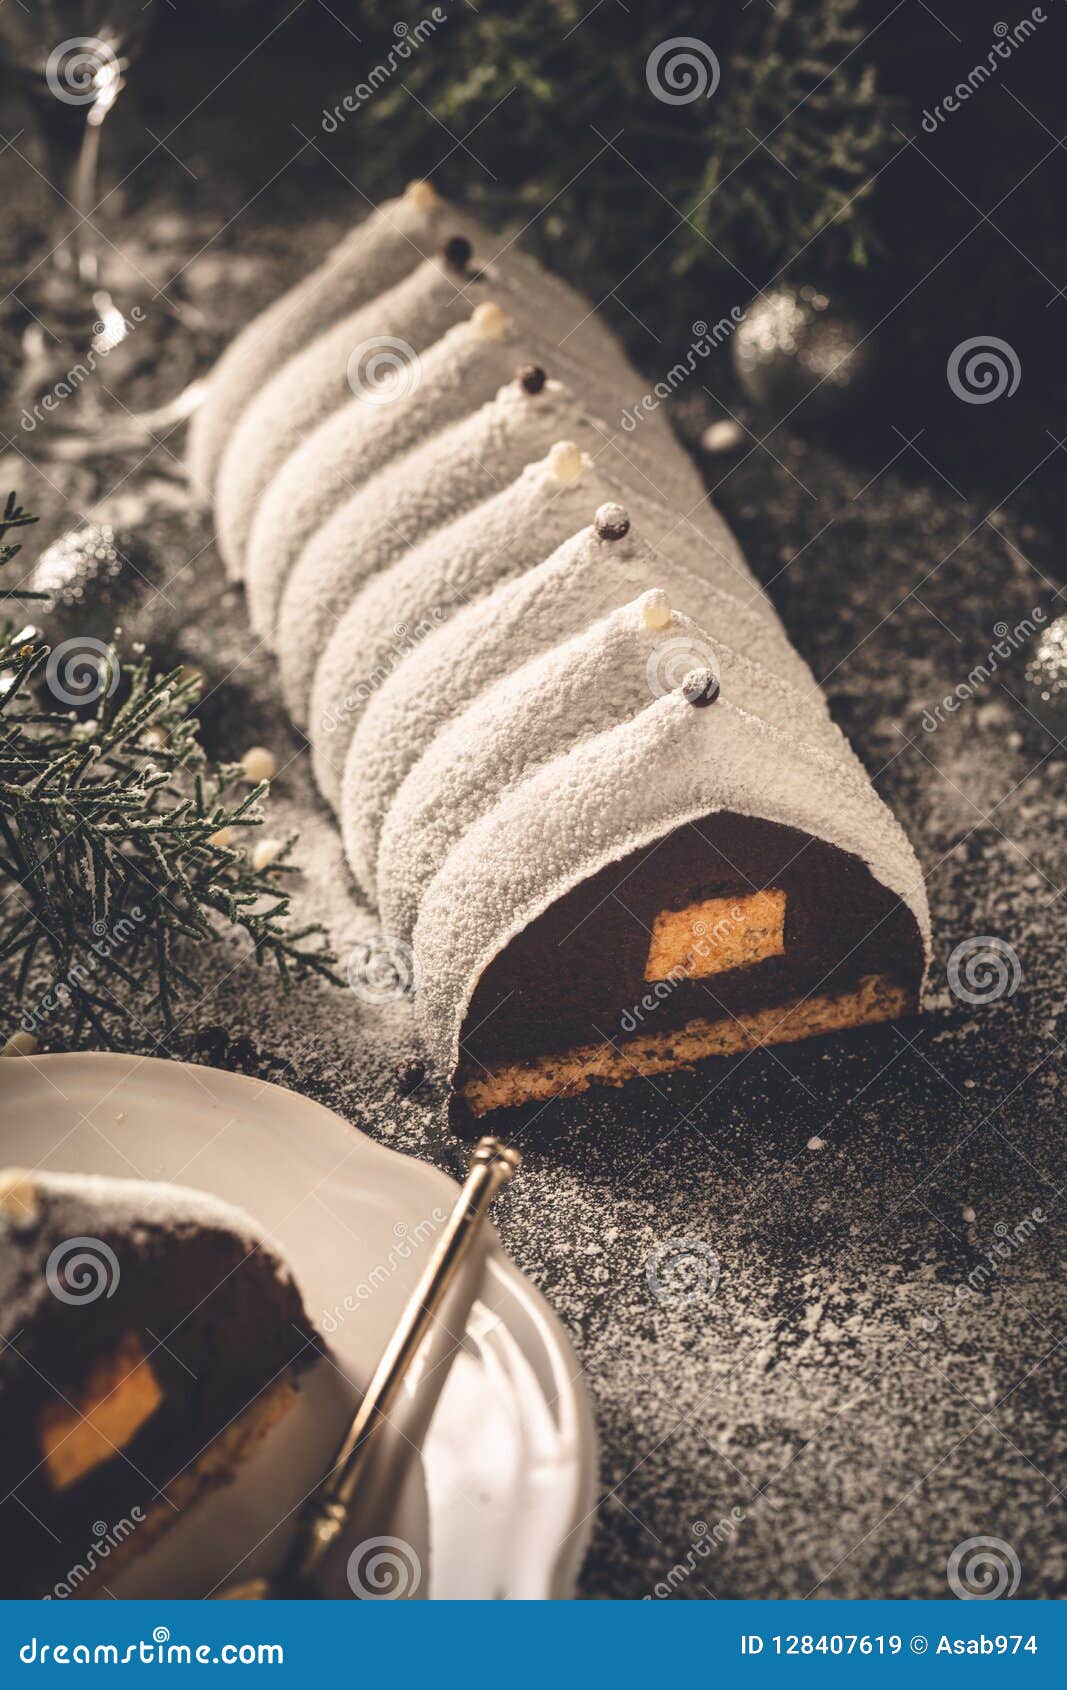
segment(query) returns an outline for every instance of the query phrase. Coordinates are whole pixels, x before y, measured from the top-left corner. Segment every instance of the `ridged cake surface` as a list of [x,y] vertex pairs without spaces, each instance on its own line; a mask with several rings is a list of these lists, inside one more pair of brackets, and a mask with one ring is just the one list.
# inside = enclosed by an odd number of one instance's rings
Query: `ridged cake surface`
[[[823,696],[670,428],[664,406],[635,406],[643,385],[601,319],[568,287],[420,185],[357,230],[330,261],[244,333],[214,375],[191,450],[197,480],[215,485],[220,539],[230,570],[245,575],[254,630],[276,646],[286,707],[309,736],[317,784],[338,815],[352,874],[379,907],[387,942],[413,947],[419,1020],[430,1048],[478,1111],[585,1085],[584,1071],[618,1084],[627,1060],[594,1024],[594,1004],[614,991],[613,967],[564,958],[552,920],[593,899],[583,915],[633,991],[663,967],[686,984],[662,1024],[628,1046],[642,1072],[657,1072],[697,1055],[883,1019],[915,1006],[929,951],[929,918],[915,853],[830,716]],[[364,394],[348,368],[358,343],[393,336],[401,362],[389,390]],[[736,933],[699,966],[683,943],[690,923],[734,899]],[[612,868],[637,875],[643,916],[607,930],[600,906],[617,895]],[[491,1018],[512,997],[499,1031],[464,1053],[464,1021],[475,998]],[[268,352],[289,319],[293,336],[272,365]],[[558,968],[561,1010],[554,1016],[549,976]]]

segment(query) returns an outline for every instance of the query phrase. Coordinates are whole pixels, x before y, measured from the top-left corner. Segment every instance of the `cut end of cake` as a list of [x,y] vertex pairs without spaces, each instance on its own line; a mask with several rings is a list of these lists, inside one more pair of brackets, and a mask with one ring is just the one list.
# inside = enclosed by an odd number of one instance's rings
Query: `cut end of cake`
[[156,1374],[136,1332],[124,1333],[114,1350],[99,1357],[93,1362],[86,1381],[73,1400],[59,1399],[44,1403],[38,1421],[38,1438],[48,1481],[53,1491],[64,1491],[123,1450],[162,1404],[165,1396]]
[[614,1087],[705,1061],[894,1019],[916,1011],[926,957],[923,935],[908,904],[878,881],[859,857],[792,828],[734,811],[701,815],[589,874],[529,919],[483,968],[464,1015],[454,1073],[459,1119],[580,1094],[593,1085]]
[[478,1119],[488,1114],[582,1094],[594,1085],[618,1088],[639,1077],[651,1077],[694,1065],[709,1058],[733,1056],[762,1047],[798,1041],[896,1019],[916,1009],[914,998],[899,984],[881,976],[867,976],[853,989],[838,995],[816,994],[738,1016],[693,1020],[678,1029],[576,1047],[527,1062],[510,1062],[467,1078],[460,1090],[469,1114]]
[[677,978],[704,978],[785,954],[786,894],[779,889],[769,889],[744,896],[711,898],[687,905],[683,910],[662,910],[655,919],[644,971],[645,981],[654,982]]

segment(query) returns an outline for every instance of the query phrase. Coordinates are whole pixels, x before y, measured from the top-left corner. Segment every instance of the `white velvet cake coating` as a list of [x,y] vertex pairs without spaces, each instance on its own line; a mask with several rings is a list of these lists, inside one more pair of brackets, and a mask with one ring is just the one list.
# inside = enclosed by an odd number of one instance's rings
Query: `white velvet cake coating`
[[[665,593],[653,590],[592,623],[587,629],[515,669],[486,690],[438,736],[408,776],[394,800],[382,832],[377,869],[383,929],[390,940],[408,941],[416,918],[420,896],[455,843],[507,789],[590,734],[599,733],[641,711],[669,682],[705,665],[721,676],[722,687],[751,702],[770,704],[783,727],[798,713],[785,685],[751,666],[738,677],[724,648],[715,648],[701,628],[685,615],[669,609]],[[835,729],[819,716],[816,729],[837,749],[844,747]]]
[[[250,615],[255,632],[272,643],[284,581],[307,541],[373,472],[403,449],[390,427],[393,404],[370,407],[360,399],[349,398],[302,437],[254,501],[242,572],[248,585]],[[505,379],[524,364],[536,364],[583,396],[585,407],[593,415],[616,413],[639,393],[636,375],[623,365],[630,387],[595,379],[571,357],[560,357],[537,317],[512,289],[494,289],[489,303],[504,310],[510,326],[502,341],[510,352],[489,392],[464,360],[465,344],[454,329],[421,356],[401,373],[401,385],[410,387],[404,408],[424,420],[423,434],[444,426],[445,419],[435,406],[435,387],[462,387],[468,412],[478,408]],[[721,518],[709,507],[694,469],[664,425],[644,436],[636,451],[605,422],[601,447],[614,436],[610,457],[630,459],[626,485],[640,484],[650,496],[667,498],[679,514],[693,510],[691,521],[744,570],[739,550]],[[246,427],[275,428],[256,406]],[[230,526],[228,545],[235,541],[233,512],[223,513],[220,500],[220,522]],[[329,365],[336,359],[323,343],[311,349]],[[296,428],[290,419],[284,425],[287,441]],[[275,388],[271,404],[276,410],[280,397]],[[242,513],[248,506],[247,488],[242,495]],[[446,369],[450,354],[455,360],[455,370]],[[470,298],[478,299],[479,289],[470,287]],[[249,476],[247,441],[243,450]]]
[[[473,549],[472,570],[462,590],[466,598],[477,598],[504,577],[540,562],[580,528],[612,492],[597,468],[591,485],[570,488],[564,500],[557,493],[544,515],[548,521],[541,533],[529,514],[523,536],[517,536],[495,567],[489,525],[479,539],[482,506],[465,515],[459,537],[442,530],[364,586],[333,630],[316,670],[308,713],[308,732],[316,780],[327,802],[337,808],[348,745],[371,695],[408,652],[391,631],[432,614],[437,606],[436,583],[443,567],[458,584],[463,572],[450,570],[448,555],[457,543]],[[679,568],[712,578],[729,572],[727,557],[666,507],[647,500],[630,498],[626,508],[643,514],[641,540],[631,539],[629,549],[648,541],[646,581]],[[781,665],[812,698],[819,715],[828,715],[825,700],[778,625],[773,625],[781,648]],[[770,621],[774,612],[746,571],[738,583]],[[718,609],[715,630],[724,622],[734,629],[733,605],[718,605],[703,598],[708,613]],[[743,650],[752,643],[751,617],[741,617]],[[506,522],[506,494],[500,507],[491,514]],[[773,642],[773,634],[764,631],[758,646]],[[418,644],[434,629],[423,624]]]
[[572,439],[583,452],[597,447],[599,436],[577,401],[562,384],[550,381],[533,395],[512,380],[491,401],[390,464],[347,501],[312,537],[289,575],[278,616],[286,636],[279,644],[280,673],[287,707],[299,726],[305,721],[316,667],[336,624],[365,582],[434,530],[508,483],[527,463],[542,456],[560,438]]
[[[377,837],[395,793],[434,735],[496,681],[588,625],[611,608],[621,606],[653,586],[667,589],[670,603],[703,628],[714,625],[725,635],[720,646],[701,636],[695,651],[688,637],[679,645],[664,637],[657,665],[658,684],[667,686],[723,648],[736,624],[737,606],[710,583],[680,566],[656,557],[632,529],[618,540],[604,539],[589,526],[564,543],[548,560],[464,609],[422,644],[383,690],[384,711],[375,697],[351,743],[345,769],[340,811],[347,858],[367,892],[385,899],[377,865]],[[801,664],[801,687],[788,687],[786,709],[806,710],[815,737],[829,736],[837,746],[845,742],[829,721],[824,699]],[[773,658],[781,641],[769,625],[759,648]],[[751,632],[749,616],[741,611],[742,628]]]
[[[589,336],[569,301],[559,305],[536,268],[528,285],[529,268],[508,251],[493,268],[492,292],[476,257],[459,269],[438,255],[423,262],[392,289],[336,323],[285,362],[243,412],[224,457],[217,488],[219,542],[230,574],[241,576],[260,494],[310,432],[340,406],[349,406],[354,388],[351,361],[359,348],[382,366],[397,365],[400,391],[414,391],[420,379],[419,355],[482,302],[492,299],[511,317],[516,329],[516,360],[538,363],[582,393],[588,410],[605,417],[605,434],[615,431],[614,419],[638,401],[645,386],[618,351],[610,359],[590,357]],[[688,508],[703,493],[694,469],[658,413],[653,413],[638,442],[650,491]],[[312,513],[316,491],[325,517],[331,510],[329,480],[307,491]],[[292,541],[296,551],[308,531],[306,519]],[[381,405],[377,417],[384,418],[389,405]],[[469,410],[482,401],[472,394]]]
[[721,700],[705,709],[694,708],[679,689],[653,702],[640,714],[556,757],[516,786],[463,835],[423,895],[414,938],[416,1012],[425,1043],[450,1078],[456,1071],[462,1025],[476,984],[496,955],[554,902],[602,868],[684,825],[720,811],[730,811],[796,828],[858,856],[881,883],[901,897],[914,914],[929,952],[929,916],[919,863],[901,830],[868,781],[855,779],[841,761]]
[[[473,308],[463,288],[463,277],[435,258],[424,261],[393,289],[341,320],[289,359],[282,350],[275,373],[246,407],[225,450],[215,489],[218,542],[231,577],[243,576],[247,542],[260,497],[274,475],[307,435],[333,413],[356,398],[364,359],[395,368],[401,392],[415,385],[419,356],[452,327],[469,319]],[[371,397],[362,401],[376,422],[389,407],[376,405]]]
[[374,475],[425,439],[489,401],[523,360],[510,323],[494,306],[485,305],[442,337],[419,359],[419,377],[412,390],[381,406],[355,398],[325,419],[292,455],[259,499],[245,560],[245,575],[254,627],[269,637],[273,634],[281,597],[289,574],[309,538]]
[[[653,586],[666,589],[671,607],[680,608],[705,630],[712,611],[722,609],[722,595],[698,575],[654,555],[632,530],[619,539],[604,539],[594,527],[586,527],[535,568],[497,588],[486,598],[467,607],[435,634],[418,655],[425,691],[408,718],[394,718],[398,746],[391,754],[392,769],[412,766],[432,733],[503,676],[588,627],[589,623]],[[364,780],[365,735],[357,735],[348,749],[340,812],[349,865],[370,896],[382,896],[374,839],[383,812]],[[688,637],[679,643],[668,635],[661,643],[655,681],[664,691],[689,671],[715,658],[714,646],[701,635],[696,647]],[[824,699],[810,687],[810,714],[842,745],[839,734],[829,723]],[[800,707],[801,691],[791,691],[790,700]]]
[[[541,501],[539,519],[533,507],[513,517],[526,531],[506,543],[497,536],[497,523],[510,520],[506,492],[499,507],[491,500],[459,519],[463,526],[458,544],[471,554],[469,567],[462,550],[453,566],[447,559],[452,536],[443,528],[366,584],[334,626],[315,672],[307,720],[316,778],[324,796],[336,809],[348,746],[368,696],[380,682],[382,663],[394,668],[403,655],[391,630],[429,614],[437,602],[435,585],[442,566],[467,598],[478,596],[505,576],[538,563],[587,522],[597,506],[612,499],[614,490],[595,466],[591,483],[580,496],[573,484],[565,499],[558,486],[548,505]],[[642,511],[643,535],[666,571],[676,564],[713,578],[741,574],[736,584],[769,620],[774,612],[741,563],[735,564],[728,548],[715,547],[662,503],[630,498],[628,508]],[[803,670],[779,628],[783,653]],[[465,586],[459,587],[465,567],[471,570]],[[659,577],[649,556],[650,580]],[[499,568],[493,561],[493,548],[500,551]],[[524,498],[525,484],[518,484],[517,498]],[[371,687],[366,682],[372,674],[379,677]],[[541,533],[532,525],[538,520],[544,525]],[[746,622],[741,637],[751,638]],[[383,631],[376,644],[375,628]],[[479,537],[479,523],[487,524]]]
[[393,287],[423,259],[437,250],[456,215],[426,183],[413,183],[402,197],[385,202],[352,231],[317,269],[279,298],[242,331],[213,368],[205,398],[190,427],[188,458],[191,479],[206,497],[214,491],[217,469],[235,426],[248,404],[276,373],[282,361],[292,356],[335,321]]
[[[84,1221],[95,1211],[102,1229],[108,1223],[126,1231],[145,1224],[174,1230],[186,1227],[228,1232],[240,1240],[247,1250],[262,1253],[279,1279],[288,1282],[292,1277],[267,1234],[246,1212],[213,1194],[165,1182],[77,1173],[60,1173],[36,1169],[24,1171],[29,1185],[52,1203],[69,1207],[72,1221],[81,1216],[77,1231],[85,1231]],[[0,1169],[5,1174],[23,1170]]]
[[600,476],[572,443],[557,442],[546,457],[529,466],[503,490],[435,531],[366,584],[337,625],[316,671],[308,718],[314,772],[322,794],[337,807],[348,746],[368,700],[410,654],[418,663],[421,643],[464,604],[476,600],[502,581],[535,565],[584,524],[591,509],[610,495]]

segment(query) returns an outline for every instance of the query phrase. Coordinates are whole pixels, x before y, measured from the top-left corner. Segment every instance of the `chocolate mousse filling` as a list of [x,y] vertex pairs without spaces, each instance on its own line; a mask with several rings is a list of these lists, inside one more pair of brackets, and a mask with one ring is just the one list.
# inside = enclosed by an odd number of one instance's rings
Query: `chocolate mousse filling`
[[924,961],[923,939],[907,904],[874,878],[859,858],[790,827],[732,813],[719,813],[691,823],[605,867],[559,899],[508,944],[480,976],[464,1021],[458,1088],[472,1114],[582,1092],[591,1084],[621,1085],[637,1074],[663,1072],[701,1059],[899,1016],[916,1008]]

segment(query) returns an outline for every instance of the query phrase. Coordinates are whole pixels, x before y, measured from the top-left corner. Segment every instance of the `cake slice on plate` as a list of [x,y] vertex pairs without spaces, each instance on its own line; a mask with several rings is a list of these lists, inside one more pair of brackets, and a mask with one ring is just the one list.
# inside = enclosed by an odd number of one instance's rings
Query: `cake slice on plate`
[[181,1519],[201,1498],[233,1479],[275,1425],[294,1409],[302,1377],[324,1354],[290,1273],[260,1230],[242,1211],[201,1192],[148,1182],[8,1169],[0,1178],[0,1402],[2,1406],[0,1596],[47,1595],[83,1562],[97,1524],[121,1530],[104,1564],[76,1585],[78,1595],[96,1594]]

